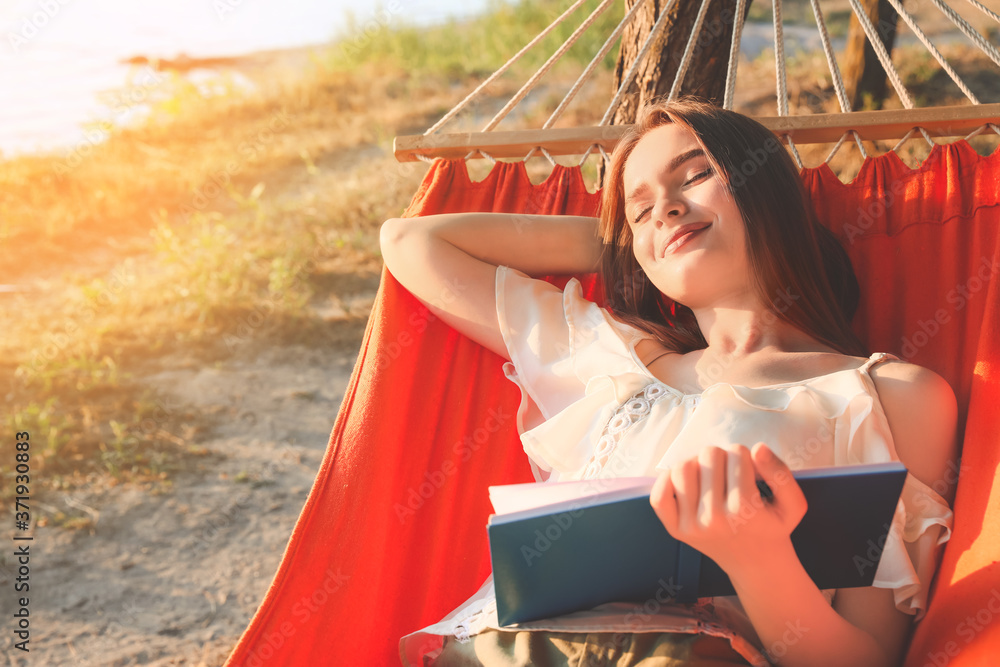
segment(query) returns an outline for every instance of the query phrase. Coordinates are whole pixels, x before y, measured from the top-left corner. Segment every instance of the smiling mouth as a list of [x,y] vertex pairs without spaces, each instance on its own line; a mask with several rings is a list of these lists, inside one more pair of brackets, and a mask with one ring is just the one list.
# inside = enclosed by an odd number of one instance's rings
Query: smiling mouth
[[675,251],[685,244],[690,240],[711,226],[711,222],[700,226],[692,226],[685,230],[668,244],[664,249],[662,255],[665,256]]

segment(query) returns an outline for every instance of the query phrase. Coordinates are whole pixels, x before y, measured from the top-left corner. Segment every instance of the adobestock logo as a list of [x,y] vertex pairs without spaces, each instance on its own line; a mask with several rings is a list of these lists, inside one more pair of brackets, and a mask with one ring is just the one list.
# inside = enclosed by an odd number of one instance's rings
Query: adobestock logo
[[[400,523],[403,524],[412,517],[459,471],[459,467],[453,459],[445,459],[437,470],[425,471],[423,480],[419,484],[409,487],[405,503],[396,502],[393,508]],[[460,456],[460,462],[466,462],[504,426],[515,415],[504,412],[504,407],[489,409],[487,417],[482,424],[462,439],[455,442],[451,448],[453,455]]]
[[553,543],[559,540],[565,532],[571,528],[574,519],[583,515],[583,511],[577,504],[565,512],[554,515],[551,523],[545,527],[544,531],[538,529],[534,531],[536,539],[532,545],[523,544],[520,549],[521,554],[530,568],[534,559],[539,558],[551,547]]
[[952,315],[962,311],[974,296],[989,285],[991,277],[1000,271],[1000,262],[996,262],[986,256],[982,256],[968,279],[955,285],[945,296],[946,302],[952,306],[950,311],[944,308],[938,308],[931,317],[925,320],[918,320],[918,330],[902,338],[900,350],[903,358],[909,360],[933,339],[952,319]]
[[8,31],[7,38],[12,50],[16,55],[31,40],[35,38],[45,26],[60,13],[62,7],[69,4],[71,0],[39,0],[36,4],[37,9],[28,16],[23,17],[18,31]]
[[660,613],[664,606],[673,604],[683,588],[671,577],[667,580],[659,579],[657,590],[652,597],[647,599],[638,610],[630,613],[625,617],[625,621],[631,631],[636,632],[641,631],[645,624],[655,615]]
[[[969,644],[987,627],[1000,618],[1000,590],[995,588],[990,591],[990,596],[985,605],[974,614],[970,614],[956,624],[954,633],[963,639],[965,645]],[[959,655],[963,647],[956,641],[952,640],[945,643],[942,651],[932,651],[927,654],[928,661],[924,663],[924,667],[945,667],[950,664],[952,658]]]
[[887,524],[883,524],[883,528],[885,532],[877,541],[870,539],[867,541],[868,549],[864,555],[854,555],[853,562],[859,574],[863,576],[866,570],[873,567],[877,567],[879,563],[887,542],[892,535],[899,535],[899,530],[893,525]]

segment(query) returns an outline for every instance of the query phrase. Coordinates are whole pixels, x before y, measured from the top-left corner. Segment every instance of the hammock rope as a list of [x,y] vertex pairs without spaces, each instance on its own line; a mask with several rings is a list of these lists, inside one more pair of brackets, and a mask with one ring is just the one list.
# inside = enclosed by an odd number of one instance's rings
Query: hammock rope
[[639,66],[645,58],[655,37],[662,31],[666,24],[666,18],[676,0],[668,0],[661,13],[639,51],[629,69],[623,77],[621,83],[598,126],[607,126],[617,109],[625,91],[631,83],[637,72]]
[[602,59],[606,56],[625,28],[633,19],[638,10],[644,4],[646,0],[638,0],[622,19],[577,80],[552,114],[543,125],[542,129],[549,129],[561,115],[565,109],[592,74]]
[[[888,54],[883,43],[876,33],[875,28],[868,17],[860,6],[858,0],[850,0],[852,8],[868,38],[887,75],[903,105],[907,109],[915,108],[913,102]],[[922,128],[918,128],[931,148],[935,145],[928,133]]]
[[[868,154],[866,150],[863,146],[860,137],[856,131],[852,130],[844,133],[833,147],[823,162],[829,164],[848,136],[853,136],[863,158],[867,158]],[[906,136],[910,136],[914,130],[910,130]],[[901,145],[902,141],[897,146]]]
[[541,146],[536,146],[529,151],[522,161],[525,162],[532,157],[532,156],[536,151],[540,151],[548,160],[554,168],[557,164],[553,157],[547,149]]
[[725,109],[732,109],[735,87],[735,83],[744,18],[745,6],[745,0],[737,0],[736,13],[728,67],[726,88],[723,105]]
[[968,0],[972,5],[976,7],[995,20],[1000,24],[1000,16],[992,11],[976,0]]
[[849,0],[853,11],[873,48],[904,107],[908,109],[914,108],[913,102],[900,77],[898,72],[891,61],[890,57],[869,18],[857,0]]
[[[826,25],[823,13],[818,4],[818,0],[810,0],[827,63],[829,68],[837,97],[842,113],[849,113],[852,109],[848,99],[844,82],[832,48],[832,43]],[[823,162],[829,163],[841,146],[847,134],[853,135],[862,157],[867,159],[868,155],[857,132],[852,130],[841,137]]]
[[[781,12],[781,2],[774,2],[773,7],[774,37],[776,72],[776,88],[778,115],[783,116],[788,116],[788,103],[787,80],[784,52],[783,22]],[[802,169],[804,164],[791,137],[787,133],[783,135],[787,142],[797,166]]]
[[[858,134],[851,132],[853,133],[844,133],[840,137],[823,162],[828,164],[831,161],[845,141],[848,134],[854,134],[855,138]],[[858,142],[864,157],[868,157],[864,149],[860,144],[860,140]],[[912,130],[906,134],[911,134],[913,130]]]
[[471,151],[463,159],[467,161],[473,157],[477,153],[495,165],[497,161],[496,158],[480,148],[476,148]]
[[[619,23],[591,61],[584,70],[552,114],[543,125],[541,129],[549,129],[561,116],[572,100],[590,77],[600,62],[607,54],[613,46],[627,25],[631,23],[635,16],[646,0],[640,0],[635,3]],[[585,153],[579,164],[583,164],[596,144],[592,144]],[[541,148],[537,146],[531,149],[524,159],[526,161],[532,156],[536,149]],[[544,152],[554,166],[555,162],[549,153]],[[602,152],[607,160],[607,155],[602,147]]]
[[981,104],[978,99],[929,39],[923,31],[916,23],[913,18],[902,6],[898,0],[889,0],[889,1],[898,14],[906,23],[911,30],[920,40],[949,76],[959,87],[969,100],[974,104]]
[[[796,121],[802,117],[789,115],[790,103],[781,1],[775,0],[773,12],[777,108],[779,118],[793,118],[792,124],[774,123],[775,132],[785,141],[799,168],[804,166],[793,136],[808,143],[833,141],[835,135],[821,138],[819,127],[834,125],[842,133],[824,161],[829,163],[851,134],[863,158],[868,158],[860,133],[877,128],[858,111],[858,120],[839,125],[818,119],[815,126]],[[464,159],[480,156],[495,163],[498,158],[487,151],[496,151],[500,157],[515,157],[506,146],[524,148],[524,162],[539,152],[555,167],[553,155],[582,153],[581,166],[596,149],[606,161],[613,142],[602,132],[590,132],[584,143],[575,138],[560,146],[554,143],[542,145],[549,135],[513,132],[511,138],[478,145],[470,138],[456,141],[457,134],[443,144],[455,148],[471,148]],[[636,0],[628,10],[540,129],[561,132],[553,128],[586,83],[593,79],[596,69],[649,0]],[[615,0],[602,0],[577,28],[483,128],[481,134],[491,132],[525,98],[541,79]],[[919,130],[930,147],[936,146],[927,129],[957,137],[956,129],[968,133],[967,139],[989,130],[1000,133],[989,112],[985,110],[977,115],[953,116],[967,119],[964,127],[949,120],[946,128],[942,123],[943,115],[922,115],[891,150],[896,151]],[[609,126],[659,35],[665,30],[668,16],[677,0],[666,1],[595,130]],[[424,136],[432,135],[481,94],[527,52],[564,22],[588,0],[577,0],[569,8],[425,132]],[[916,110],[913,100],[871,20],[856,0],[850,0],[850,6],[905,110]],[[810,2],[841,113],[853,114],[824,16],[817,0]],[[973,105],[981,104],[979,99],[919,26],[899,0],[889,0],[897,13]],[[742,33],[745,23],[746,0],[736,0],[723,103],[724,108],[733,109]],[[710,0],[702,0],[666,99],[677,99],[692,61],[697,39],[702,36]],[[931,0],[992,62],[1000,65],[1000,52],[952,8],[940,0]],[[424,143],[422,148],[408,154],[427,163],[435,159],[420,152],[439,153],[443,148]],[[887,115],[885,125],[872,139],[894,137],[892,128],[900,123]],[[977,0],[967,1],[1000,23],[1000,17]],[[976,128],[968,120],[984,123]]]
[[[962,17],[952,8],[938,0],[932,0],[935,5],[975,44],[989,57],[1000,67],[1000,52],[981,35]],[[970,0],[974,5],[978,5],[982,10],[995,19],[1000,23],[1000,17],[987,9],[974,0]]]
[[788,103],[787,80],[784,47],[783,24],[781,10],[781,2],[775,2],[773,6],[774,41],[776,70],[777,106],[779,116],[788,116]]
[[505,72],[526,53],[549,34],[581,6],[587,0],[578,0],[548,26],[467,96],[448,112],[436,123],[423,133],[429,135],[435,132],[463,109],[484,90]]
[[971,133],[964,138],[966,141],[978,135],[988,129],[992,129],[996,134],[1000,135],[1000,126],[992,123],[988,123],[981,126]]
[[587,148],[577,166],[582,166],[586,161],[592,151],[596,147],[602,156],[606,164],[610,164],[611,160],[611,156],[609,155],[601,144],[591,144],[591,146]]
[[703,0],[698,12],[682,56],[680,64],[668,95],[668,101],[673,100],[679,95],[680,88],[689,66],[696,39],[700,34],[701,27],[711,0]]
[[603,0],[575,31],[521,88],[481,131],[487,132],[495,128],[512,109],[524,99],[537,83],[555,64],[578,39],[589,26],[611,5],[614,0]]
[[842,112],[847,113],[852,110],[846,93],[846,89],[842,79],[841,73],[834,54],[830,37],[826,25],[824,16],[817,0],[810,0],[828,66],[830,70],[835,90]]

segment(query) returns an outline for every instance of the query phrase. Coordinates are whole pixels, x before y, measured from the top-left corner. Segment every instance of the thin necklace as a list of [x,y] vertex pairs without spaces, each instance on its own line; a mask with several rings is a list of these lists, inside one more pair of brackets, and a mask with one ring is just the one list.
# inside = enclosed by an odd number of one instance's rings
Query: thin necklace
[[646,363],[647,368],[649,368],[655,361],[664,356],[673,352],[672,350],[667,350],[669,351],[664,352],[653,359]]

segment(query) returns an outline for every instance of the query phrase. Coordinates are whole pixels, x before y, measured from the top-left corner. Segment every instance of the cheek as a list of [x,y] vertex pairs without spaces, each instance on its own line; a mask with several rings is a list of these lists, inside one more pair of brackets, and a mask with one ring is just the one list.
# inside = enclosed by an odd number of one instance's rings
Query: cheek
[[650,252],[651,245],[650,234],[648,225],[642,225],[633,230],[632,239],[632,246],[634,255],[641,261],[645,260]]
[[746,257],[748,246],[746,236],[746,232],[740,221],[739,215],[737,211],[735,221],[737,222],[733,226],[731,237],[731,243],[733,247],[741,256]]
[[643,243],[643,239],[641,237],[637,238],[633,238],[632,251],[635,259],[639,266],[644,272],[648,273],[652,265],[651,252],[648,245]]

